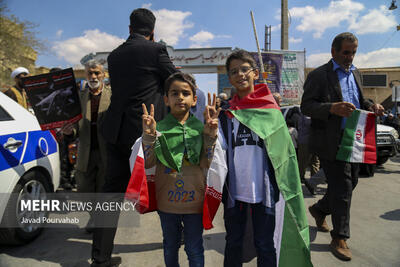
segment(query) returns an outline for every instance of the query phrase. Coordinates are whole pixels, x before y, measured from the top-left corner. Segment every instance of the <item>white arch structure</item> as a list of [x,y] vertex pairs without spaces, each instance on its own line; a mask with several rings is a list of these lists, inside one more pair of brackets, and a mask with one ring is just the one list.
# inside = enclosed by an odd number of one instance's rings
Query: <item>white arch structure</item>
[[[227,58],[233,51],[232,47],[191,48],[175,49],[170,46],[166,47],[172,62],[184,72],[199,74],[214,73],[218,74],[218,92],[221,92],[231,87],[228,81],[225,69],[225,63]],[[282,54],[283,59],[282,63],[281,84],[280,92],[283,97],[284,102],[291,104],[299,102],[302,94],[302,89],[304,81],[305,51],[272,50],[264,53]],[[97,52],[86,55],[79,61],[83,64],[91,59],[96,59],[107,68],[107,58],[110,52]]]

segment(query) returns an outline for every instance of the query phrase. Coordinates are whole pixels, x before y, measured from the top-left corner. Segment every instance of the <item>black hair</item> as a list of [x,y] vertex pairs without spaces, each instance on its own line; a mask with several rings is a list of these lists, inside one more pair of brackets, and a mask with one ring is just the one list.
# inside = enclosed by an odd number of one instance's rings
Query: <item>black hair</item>
[[342,47],[342,43],[344,40],[349,41],[353,43],[358,41],[357,37],[352,33],[348,32],[344,32],[339,34],[334,38],[334,39],[331,47],[335,49],[336,53],[337,52],[341,51]]
[[62,69],[58,67],[53,67],[55,68],[51,68],[49,71],[50,73],[58,71],[61,71]]
[[196,89],[197,87],[195,79],[191,74],[189,74],[181,72],[175,72],[169,76],[165,82],[165,87],[164,85],[165,91],[165,95],[167,95],[172,83],[175,81],[179,81],[188,83],[192,90],[194,97],[196,94]]
[[150,36],[153,32],[155,25],[155,23],[156,19],[154,15],[150,10],[143,8],[139,8],[134,10],[133,10],[130,16],[130,27],[133,33],[137,33],[146,36]]
[[240,49],[235,51],[229,55],[226,61],[225,68],[226,66],[226,70],[229,74],[231,60],[232,61],[236,59],[237,60],[241,60],[250,64],[251,67],[255,69],[257,68],[257,66],[256,62],[251,54],[245,50]]

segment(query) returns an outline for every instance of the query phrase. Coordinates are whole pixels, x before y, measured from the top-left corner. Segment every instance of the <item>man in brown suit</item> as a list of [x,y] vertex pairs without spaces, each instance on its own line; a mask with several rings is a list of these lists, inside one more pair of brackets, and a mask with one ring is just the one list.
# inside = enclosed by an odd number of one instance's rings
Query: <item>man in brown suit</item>
[[[90,60],[85,65],[85,70],[87,81],[80,93],[80,98],[82,110],[82,118],[79,122],[79,140],[78,153],[76,167],[76,179],[78,192],[85,193],[96,193],[100,191],[104,184],[105,179],[106,155],[106,148],[105,141],[100,132],[100,127],[103,122],[105,112],[110,104],[111,92],[110,87],[104,84],[105,73],[102,65],[98,62],[94,60]],[[72,125],[64,127],[64,134],[75,134]],[[88,232],[92,231],[93,222],[92,215],[86,228]]]

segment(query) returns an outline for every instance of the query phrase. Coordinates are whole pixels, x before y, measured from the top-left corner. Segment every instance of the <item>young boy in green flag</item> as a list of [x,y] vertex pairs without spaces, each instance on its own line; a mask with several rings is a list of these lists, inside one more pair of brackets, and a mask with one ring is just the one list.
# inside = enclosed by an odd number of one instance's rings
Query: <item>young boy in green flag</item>
[[[259,75],[256,63],[252,55],[243,50],[233,51],[226,61],[226,68],[230,82],[237,92],[226,106],[221,107],[226,112],[220,113],[220,133],[218,137],[223,148],[226,152],[228,171],[222,198],[224,205],[224,217],[226,232],[226,241],[224,267],[242,266],[243,258],[243,240],[247,221],[252,222],[254,243],[257,255],[257,266],[312,266],[310,258],[308,224],[306,217],[297,164],[296,154],[284,119],[278,106],[266,84],[254,84]],[[246,217],[249,213],[252,219]]]
[[156,124],[153,104],[149,114],[146,107],[143,103],[143,147],[145,158],[145,168],[156,166],[155,177],[157,207],[163,233],[164,259],[166,266],[178,266],[178,251],[180,246],[182,229],[182,222],[183,226],[185,248],[189,261],[189,266],[204,266],[204,252],[202,235],[203,231],[202,214],[206,183],[206,178],[204,170],[208,168],[212,160],[214,147],[217,138],[218,126],[218,112],[215,107],[215,93],[213,98],[213,102],[211,106],[209,93],[209,103],[205,111],[205,125],[189,112],[191,107],[196,106],[196,86],[194,78],[190,75],[178,72],[173,74],[166,80],[164,101],[171,111],[164,119]]

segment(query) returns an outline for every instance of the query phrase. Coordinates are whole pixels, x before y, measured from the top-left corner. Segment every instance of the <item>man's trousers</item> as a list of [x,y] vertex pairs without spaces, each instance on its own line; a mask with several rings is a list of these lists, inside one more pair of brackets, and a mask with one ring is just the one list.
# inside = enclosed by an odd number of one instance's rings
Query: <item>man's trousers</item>
[[77,189],[79,193],[96,193],[101,192],[104,185],[105,177],[104,179],[105,173],[105,168],[103,160],[102,162],[101,154],[99,149],[91,149],[88,162],[87,169],[85,172],[76,169],[76,177]]
[[309,146],[308,144],[300,144],[299,142],[298,147],[298,161],[300,177],[302,179],[304,179],[305,174],[307,167],[310,167],[310,178],[318,172],[320,167],[320,163],[318,157],[314,154],[310,153]]
[[[104,201],[121,202],[123,201],[123,194],[125,193],[130,177],[129,159],[131,152],[132,144],[113,144],[107,143],[107,164],[105,182],[99,201],[104,202]],[[114,244],[114,238],[116,233],[120,211],[97,212],[95,218],[95,228],[93,233],[92,256],[93,260],[100,263],[110,260]],[[96,225],[101,225],[101,227],[96,227]]]
[[325,194],[323,198],[316,203],[316,208],[324,214],[331,215],[332,219],[333,229],[330,234],[334,238],[342,238],[346,239],[350,237],[350,228],[349,224],[350,220],[350,210],[352,195],[352,193],[358,182],[359,164],[357,163],[349,163],[341,161],[329,161],[321,159],[321,164],[327,178],[328,184],[327,192]]

